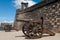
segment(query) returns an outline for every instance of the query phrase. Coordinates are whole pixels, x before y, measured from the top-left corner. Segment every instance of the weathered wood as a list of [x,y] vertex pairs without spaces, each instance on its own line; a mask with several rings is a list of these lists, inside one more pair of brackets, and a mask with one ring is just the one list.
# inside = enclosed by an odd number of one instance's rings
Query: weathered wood
[[54,32],[46,28],[43,28],[43,33],[49,34],[50,36],[54,36],[56,34]]
[[55,34],[55,33],[46,28],[43,27],[43,17],[39,18],[41,19],[35,20],[35,19],[31,21],[25,22],[25,24],[23,26],[22,30],[25,35],[30,38],[39,38],[43,36],[41,35],[45,33],[51,35],[49,36],[54,36]]

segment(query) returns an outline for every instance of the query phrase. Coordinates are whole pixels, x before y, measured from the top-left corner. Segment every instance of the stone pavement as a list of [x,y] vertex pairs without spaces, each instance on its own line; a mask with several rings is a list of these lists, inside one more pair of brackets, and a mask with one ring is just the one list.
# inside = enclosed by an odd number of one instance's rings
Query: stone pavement
[[17,31],[19,32],[15,31],[10,32],[0,31],[0,40],[60,40],[60,34],[58,32],[55,36],[51,36],[45,35],[41,38],[37,39],[26,39],[23,33],[21,32],[23,31]]

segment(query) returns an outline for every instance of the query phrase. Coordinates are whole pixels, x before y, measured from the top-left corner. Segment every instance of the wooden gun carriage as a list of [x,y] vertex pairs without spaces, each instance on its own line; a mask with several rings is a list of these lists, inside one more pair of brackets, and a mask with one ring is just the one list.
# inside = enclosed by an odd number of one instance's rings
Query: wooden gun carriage
[[22,19],[19,21],[24,22],[25,22],[22,28],[22,31],[25,35],[26,36],[30,38],[41,38],[44,33],[46,33],[50,35],[50,36],[54,36],[56,34],[54,33],[48,29],[43,27],[43,17],[39,18],[41,19]]
[[7,26],[6,24],[4,28],[5,32],[10,32],[12,29],[12,25],[7,24]]

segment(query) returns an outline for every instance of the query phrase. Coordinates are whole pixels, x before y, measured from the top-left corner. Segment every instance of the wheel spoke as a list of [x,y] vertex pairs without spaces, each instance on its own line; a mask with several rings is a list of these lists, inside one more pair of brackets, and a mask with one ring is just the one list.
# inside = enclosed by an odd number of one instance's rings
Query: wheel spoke
[[42,33],[42,29],[43,30],[41,26],[42,25],[39,25],[35,23],[32,25],[33,24],[28,24],[24,26],[23,27],[23,31],[25,32],[23,32],[25,35],[30,37],[31,38],[37,38],[41,37]]

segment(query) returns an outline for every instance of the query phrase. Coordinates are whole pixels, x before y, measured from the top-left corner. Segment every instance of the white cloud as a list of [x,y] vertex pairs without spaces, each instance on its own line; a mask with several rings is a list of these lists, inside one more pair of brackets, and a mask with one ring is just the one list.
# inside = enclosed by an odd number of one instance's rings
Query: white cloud
[[5,20],[1,23],[13,23],[13,21],[9,21]]
[[0,19],[0,23],[13,23],[14,20],[7,20],[7,17],[2,17],[1,15]]
[[21,8],[21,2],[26,2],[24,3],[28,2],[28,7],[32,6],[33,5],[37,3],[31,0],[15,0],[13,1],[15,5],[13,5],[17,8]]

